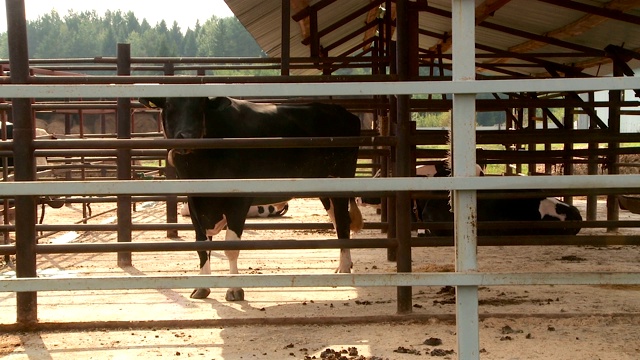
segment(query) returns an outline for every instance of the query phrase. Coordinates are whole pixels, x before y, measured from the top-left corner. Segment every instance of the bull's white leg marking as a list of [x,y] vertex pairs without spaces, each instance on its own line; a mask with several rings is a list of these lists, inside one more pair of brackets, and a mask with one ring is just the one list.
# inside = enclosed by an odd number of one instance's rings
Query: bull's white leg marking
[[329,216],[332,223],[333,223],[334,229],[338,229],[337,228],[335,217],[335,211],[334,213],[335,208],[332,200],[330,198],[330,207],[327,211],[328,216]]
[[541,217],[541,219],[548,215],[549,216],[554,217],[562,221],[566,220],[566,214],[558,214],[556,211],[556,205],[563,203],[554,198],[547,198],[541,201],[540,200],[539,210]]
[[226,217],[227,216],[223,215],[223,219],[216,223],[213,229],[207,229],[206,231],[206,235],[210,237],[217,235],[227,224]]
[[208,252],[208,259],[204,265],[200,270],[199,274],[202,275],[209,275],[211,274],[210,257],[210,252]]
[[351,272],[352,262],[351,256],[350,249],[340,249],[340,260],[339,265],[335,272],[338,273],[349,273]]
[[[338,268],[334,271],[337,273],[350,273],[351,271],[352,263],[350,249],[340,249],[340,256]],[[335,218],[335,214],[334,210],[335,208],[334,204],[332,200],[330,200],[330,207],[327,212],[333,224],[334,227],[337,231],[337,227]]]
[[[230,274],[238,274],[237,260],[239,256],[240,250],[225,250],[224,252],[229,262],[230,270]],[[225,240],[241,240],[238,236],[233,230],[227,229],[225,237]]]
[[[223,214],[223,219],[214,225],[214,229],[206,229],[206,236],[211,237],[217,235],[227,224],[225,216]],[[198,288],[193,291],[191,295],[192,298],[203,299],[207,297],[210,293],[210,289],[206,288]],[[211,273],[210,254],[210,250],[207,254],[207,260],[203,266],[200,270],[199,275],[210,275]]]
[[185,217],[190,215],[188,205],[185,203],[183,203],[180,209],[180,214]]
[[[225,250],[224,252],[229,262],[229,274],[238,274],[238,266],[237,261],[239,256],[240,250]],[[242,288],[228,288],[225,298],[228,301],[240,301],[244,300],[244,292]],[[240,238],[233,230],[227,229],[225,237],[225,240],[240,240]]]

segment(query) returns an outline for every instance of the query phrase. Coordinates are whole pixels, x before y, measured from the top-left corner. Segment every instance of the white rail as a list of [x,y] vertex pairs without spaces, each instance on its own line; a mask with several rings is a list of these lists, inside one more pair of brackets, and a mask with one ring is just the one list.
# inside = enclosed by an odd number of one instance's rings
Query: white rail
[[195,275],[173,276],[149,276],[73,277],[0,279],[0,292],[57,291],[150,289],[173,289],[207,287],[216,288],[240,287],[253,288],[278,287],[373,287],[418,286],[486,286],[513,285],[600,285],[604,284],[623,285],[640,285],[640,272],[585,272],[568,274],[563,272],[517,273],[458,273],[394,273],[372,274],[327,274],[249,275]]
[[190,84],[123,84],[101,85],[0,85],[0,98],[71,98],[148,97],[171,97],[226,96],[245,97],[269,95],[273,97],[310,96],[350,96],[359,95],[363,96],[396,94],[401,95],[424,94],[468,94],[502,92],[543,92],[621,90],[640,88],[640,77],[605,77],[599,78],[509,80],[427,81],[392,82],[356,82],[334,83],[301,83]]
[[[268,95],[273,97],[304,96],[454,94],[454,122],[456,126],[453,141],[466,148],[472,139],[474,123],[468,115],[475,113],[474,102],[471,95],[479,93],[514,92],[554,92],[640,89],[640,77],[617,77],[474,81],[473,70],[475,35],[468,29],[474,29],[475,1],[452,0],[454,48],[454,81],[442,81],[319,83],[220,84],[195,84],[31,85],[0,85],[0,98],[108,98],[112,97],[225,96],[247,97]],[[424,273],[398,274],[176,276],[160,277],[95,277],[46,279],[28,278],[0,280],[0,292],[216,287],[250,287],[285,286],[302,287],[329,286],[397,286],[458,285],[457,314],[465,323],[458,323],[458,356],[463,359],[479,359],[477,299],[477,287],[496,285],[551,285],[640,284],[640,272],[603,273],[473,273],[475,244],[469,237],[470,223],[456,226],[456,236],[462,233],[465,247],[462,256],[456,251],[457,272],[441,274]],[[595,188],[616,189],[639,188],[640,175],[596,176],[580,176],[544,177],[461,177],[434,179],[406,178],[370,179],[191,180],[187,181],[118,181],[30,182],[0,183],[0,196],[35,195],[105,195],[128,194],[138,195],[207,193],[211,194],[272,193],[309,194],[352,193],[435,190],[451,190],[463,199],[462,206],[470,204],[476,190],[523,189],[586,189]],[[466,152],[454,151],[457,174],[468,174],[475,162]],[[475,211],[475,204],[466,210]]]
[[553,177],[552,183],[548,177],[483,177],[423,178],[390,178],[276,179],[180,180],[130,180],[108,181],[74,181],[0,182],[0,195],[9,197],[25,195],[36,195],[40,196],[53,195],[67,196],[98,195],[117,195],[121,194],[142,195],[177,194],[222,194],[226,196],[245,193],[252,194],[299,194],[312,195],[343,193],[364,194],[368,192],[381,192],[443,190],[560,189],[588,189],[592,188],[613,189],[640,189],[640,175],[574,175]]

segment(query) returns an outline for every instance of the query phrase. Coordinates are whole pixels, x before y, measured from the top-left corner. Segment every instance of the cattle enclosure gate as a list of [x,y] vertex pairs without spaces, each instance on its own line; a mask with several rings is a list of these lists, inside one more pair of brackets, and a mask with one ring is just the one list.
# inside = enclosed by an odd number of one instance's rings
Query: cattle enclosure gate
[[[37,328],[37,291],[46,291],[208,287],[321,286],[397,286],[397,309],[399,314],[411,313],[411,286],[456,286],[457,352],[460,359],[479,359],[478,287],[501,285],[607,284],[620,285],[640,284],[638,272],[580,273],[486,273],[477,271],[477,246],[509,243],[511,239],[479,239],[476,235],[476,200],[480,190],[539,190],[551,196],[606,196],[610,202],[608,221],[598,221],[587,209],[585,227],[638,227],[636,223],[618,221],[616,195],[640,193],[640,175],[619,175],[619,155],[639,153],[637,146],[622,147],[618,144],[640,142],[640,134],[620,134],[618,121],[622,106],[638,108],[638,101],[622,100],[621,91],[640,89],[639,76],[619,76],[625,72],[620,61],[614,61],[614,76],[538,78],[478,78],[476,71],[476,3],[463,0],[450,1],[452,37],[451,76],[422,77],[415,75],[410,10],[410,1],[396,1],[394,6],[399,24],[394,42],[390,35],[392,27],[381,18],[377,53],[355,59],[334,58],[334,62],[372,68],[370,76],[331,76],[330,57],[314,57],[299,66],[287,53],[285,41],[280,59],[144,59],[131,58],[128,45],[119,45],[117,59],[100,59],[115,75],[55,76],[56,64],[28,59],[23,2],[8,2],[10,61],[10,75],[2,78],[0,97],[13,100],[2,105],[4,122],[10,110],[14,126],[13,140],[1,143],[2,155],[15,157],[14,182],[0,182],[0,195],[15,204],[16,225],[5,224],[2,230],[15,232],[16,245],[0,245],[2,255],[16,255],[17,278],[0,280],[1,291],[17,293],[17,325]],[[180,243],[147,244],[131,242],[132,231],[167,229],[168,235],[191,227],[175,225],[177,200],[186,195],[227,193],[317,195],[321,194],[390,196],[380,223],[368,225],[385,230],[386,238],[371,240],[352,240],[352,247],[388,248],[388,257],[397,261],[397,273],[321,275],[251,275],[90,277],[43,279],[37,277],[37,253],[118,252],[118,264],[131,265],[131,252],[325,247],[340,248],[339,240],[324,240],[321,244],[287,241]],[[181,140],[181,146],[234,148],[281,146],[335,146],[355,144],[361,146],[363,175],[382,170],[382,178],[331,179],[215,180],[176,181],[163,163],[167,150],[179,142],[159,138],[159,124],[145,136],[136,134],[132,114],[142,113],[134,97],[176,97],[227,96],[281,102],[319,99],[342,104],[353,111],[371,114],[374,125],[362,138],[325,142],[312,139],[295,139],[288,143],[278,139]],[[118,225],[36,225],[35,206],[44,196],[64,196],[74,201],[114,201],[118,207]],[[455,212],[455,239],[412,238],[411,209],[411,197],[429,190],[451,190]],[[104,119],[99,122],[102,135],[89,135],[82,120],[75,139],[68,116],[64,125],[65,135],[56,140],[33,139],[34,111],[75,111],[80,115],[108,111],[116,114],[117,126],[108,138]],[[411,248],[415,246],[455,246],[455,273],[412,273]],[[118,244],[38,245],[37,231],[58,231],[62,229],[118,231]],[[508,131],[477,133],[474,120],[478,109],[519,109],[509,120],[517,125],[517,142]],[[566,176],[502,176],[475,177],[475,164],[505,164],[505,173],[529,164],[529,172],[538,165],[563,164]],[[420,147],[447,144],[447,132],[414,129],[410,114],[424,110],[452,112],[449,149]],[[528,238],[517,239],[518,244],[639,244],[638,236],[603,236]],[[167,224],[132,224],[131,203],[152,199],[168,202]],[[561,120],[543,109],[543,124],[554,123],[562,129],[523,127],[525,108],[531,124],[541,122],[535,110],[562,106],[570,115],[577,107],[591,117],[592,131],[573,129],[572,114]],[[211,76],[204,72],[249,61],[281,70],[282,76],[252,78]],[[451,151],[453,178],[415,178],[414,165],[443,157]],[[589,104],[577,96],[605,90],[610,93],[608,126],[602,122]],[[61,182],[47,178],[54,170],[72,174],[73,157],[116,160],[117,166],[93,163]],[[35,159],[40,156],[61,158],[60,164],[37,168],[48,171],[40,181],[36,176]],[[511,98],[477,103],[476,94],[510,94]],[[319,68],[324,76],[292,75],[290,71]],[[575,164],[588,164],[588,175],[571,175]],[[477,149],[480,144],[504,144],[508,151]],[[430,101],[435,94],[453,94],[450,101]],[[99,182],[86,176],[87,169],[100,169]],[[608,175],[598,175],[597,165],[607,164]],[[291,18],[287,4],[282,7],[282,18]],[[173,76],[181,71],[197,72],[196,76]],[[590,143],[589,149],[574,149],[576,143]],[[563,150],[550,149],[552,143],[565,143]],[[147,166],[132,165],[132,160],[147,161]],[[66,65],[74,72],[87,65]],[[105,177],[105,169],[115,170],[115,176]],[[152,75],[134,75],[135,71],[156,73]],[[290,31],[283,20],[283,37]],[[35,65],[47,71],[34,74]],[[55,99],[79,99],[64,103]],[[411,98],[419,93],[424,99]],[[390,10],[391,2],[383,2]]]

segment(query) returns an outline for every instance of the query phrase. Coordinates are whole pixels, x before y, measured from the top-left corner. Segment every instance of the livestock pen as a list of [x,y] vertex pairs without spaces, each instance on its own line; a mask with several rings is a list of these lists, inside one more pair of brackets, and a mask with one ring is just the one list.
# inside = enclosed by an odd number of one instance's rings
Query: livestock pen
[[[536,313],[532,307],[515,308],[505,315],[480,313],[481,300],[500,301],[500,292],[482,298],[494,288],[509,293],[515,303],[531,289],[567,286],[635,289],[638,284],[636,233],[626,232],[541,239],[483,239],[475,237],[475,202],[478,191],[541,189],[551,195],[614,195],[640,192],[637,175],[512,176],[474,177],[478,149],[474,122],[477,93],[568,93],[601,90],[617,91],[640,88],[638,77],[619,77],[534,79],[476,79],[474,57],[475,7],[468,1],[451,1],[454,70],[450,79],[413,79],[400,72],[399,76],[326,78],[301,77],[237,79],[200,76],[184,77],[160,76],[140,77],[129,75],[127,48],[122,46],[117,76],[86,76],[79,79],[29,76],[27,53],[12,51],[11,76],[0,85],[1,98],[10,98],[14,122],[21,131],[5,149],[12,148],[16,160],[15,181],[0,183],[0,195],[16,199],[16,226],[7,225],[4,229],[15,230],[16,245],[2,245],[2,254],[15,256],[17,276],[0,279],[2,292],[15,296],[16,321],[3,324],[5,329],[65,329],[64,313],[44,305],[40,314],[40,302],[62,303],[59,297],[42,298],[50,293],[70,295],[69,304],[82,292],[91,294],[84,306],[99,307],[92,302],[113,301],[99,312],[68,322],[70,328],[111,327],[145,329],[203,326],[228,342],[247,334],[229,328],[233,325],[273,324],[275,333],[287,324],[368,323],[375,327],[385,321],[422,321],[444,332],[437,322],[455,322],[455,328],[444,340],[457,343],[454,354],[461,359],[481,358],[488,339],[481,322],[496,327],[495,320],[523,317],[518,311],[561,324],[566,317],[589,313],[584,302],[572,307],[571,303],[595,296],[589,291],[577,290],[578,296],[560,295],[552,290],[530,302],[539,308],[549,304],[549,313]],[[131,98],[176,96],[230,96],[252,98],[328,97],[357,95],[366,98],[387,97],[388,104],[374,108],[398,115],[395,127],[385,128],[380,137],[347,140],[359,146],[385,147],[380,163],[389,162],[389,177],[345,179],[195,180],[156,179],[132,180],[131,159],[138,149],[153,149],[158,160],[167,149],[177,146],[230,147],[286,146],[274,139],[260,141],[131,139]],[[326,266],[313,270],[292,266],[291,272],[279,274],[278,266],[267,272],[266,249],[307,249],[319,259],[321,250],[346,246],[338,240],[213,241],[199,244],[183,241],[133,241],[132,234],[190,228],[188,224],[134,224],[131,203],[138,197],[146,200],[193,194],[293,194],[303,197],[321,194],[344,195],[390,195],[393,203],[384,237],[375,232],[352,240],[347,246],[362,249],[363,263],[354,257],[354,274],[328,274]],[[31,99],[116,99],[119,125],[115,140],[33,140],[28,129],[33,129]],[[428,134],[422,140],[413,138],[409,115],[412,94],[452,94],[453,119],[450,138],[454,177],[433,179],[411,177],[416,159],[413,146],[443,140],[444,133]],[[100,149],[118,158],[117,179],[53,181],[33,179],[33,159],[51,149],[74,150]],[[33,209],[36,196],[113,197],[118,205],[117,224],[36,225]],[[452,238],[412,239],[409,213],[411,196],[427,190],[451,191],[456,210],[455,243]],[[621,267],[602,259],[593,271],[581,271],[576,264],[600,250],[578,247],[560,257],[560,267],[530,260],[550,251],[537,245],[505,254],[514,258],[510,265],[481,267],[483,256],[500,256],[495,249],[511,241],[518,245],[541,243],[620,246],[626,256]],[[201,287],[294,288],[296,295],[285,301],[300,303],[283,309],[286,316],[268,319],[271,292],[266,291],[255,303],[221,304],[219,299],[194,304],[184,297],[184,288]],[[247,265],[248,275],[187,275],[187,255],[196,250],[241,249],[260,265]],[[105,273],[60,273],[48,278],[39,266],[43,260],[59,265],[66,254],[97,254],[118,252],[118,262],[101,268]],[[634,142],[637,134],[623,136],[614,132],[590,134],[565,134],[521,132],[517,143]],[[109,240],[74,244],[36,243],[36,232],[40,229],[112,231]],[[626,325],[637,323],[636,301],[617,303],[614,294],[597,293],[598,298],[619,305],[619,313],[597,313],[607,320],[584,321],[593,326],[628,316]],[[616,202],[609,204],[607,221],[587,220],[585,228],[616,228],[637,227],[637,218],[614,219]],[[171,305],[147,306],[148,312],[131,305],[139,291],[154,289],[152,301]],[[289,344],[304,344],[301,333],[298,340],[280,339],[264,358],[290,354]],[[454,305],[440,312],[420,312],[420,296]],[[450,257],[449,267],[421,268],[416,262],[428,256]],[[382,266],[378,249],[396,249],[397,267]],[[544,154],[572,163],[577,153],[568,146],[562,154],[550,150]],[[610,159],[620,154],[615,145],[579,155],[602,155]],[[134,265],[132,253],[154,253],[143,270]],[[339,146],[347,143],[322,143],[312,139],[298,139],[296,146]],[[157,270],[172,260],[186,267],[168,273]],[[428,289],[452,287],[445,299],[435,297]],[[397,17],[408,16],[405,1],[398,1]],[[19,30],[9,39],[19,51],[22,40]],[[302,296],[304,289],[320,287],[331,290]],[[504,329],[501,336],[515,338],[519,329]],[[115,291],[116,301],[92,296]],[[534,145],[525,162],[537,163]],[[356,304],[365,310],[347,313],[343,310]],[[372,350],[385,336],[370,337]],[[104,255],[95,255],[81,261],[104,261]],[[553,343],[540,331],[531,337]],[[318,308],[336,309],[335,316],[328,316]],[[398,29],[399,46],[409,34]],[[17,28],[25,16],[14,16],[12,21]],[[496,134],[496,144],[512,134]],[[186,319],[166,319],[171,312]],[[344,346],[361,340],[349,336]],[[221,353],[232,359],[233,351],[222,349]],[[343,292],[337,301],[328,292]],[[625,331],[620,323],[614,324],[615,331]],[[506,163],[522,163],[511,156]],[[100,321],[115,314],[116,321]],[[210,319],[212,308],[220,318]],[[609,160],[609,168],[615,169],[616,161]],[[414,294],[413,287],[428,293]],[[293,356],[304,356],[298,349]],[[239,341],[238,349],[248,345]]]

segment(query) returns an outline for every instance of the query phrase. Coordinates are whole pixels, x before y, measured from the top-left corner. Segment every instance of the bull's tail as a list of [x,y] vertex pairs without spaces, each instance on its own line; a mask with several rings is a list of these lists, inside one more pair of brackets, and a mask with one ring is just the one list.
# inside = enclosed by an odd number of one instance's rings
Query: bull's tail
[[349,203],[350,226],[350,230],[355,233],[359,232],[363,228],[364,224],[363,218],[361,212],[358,207],[355,198],[350,198]]

